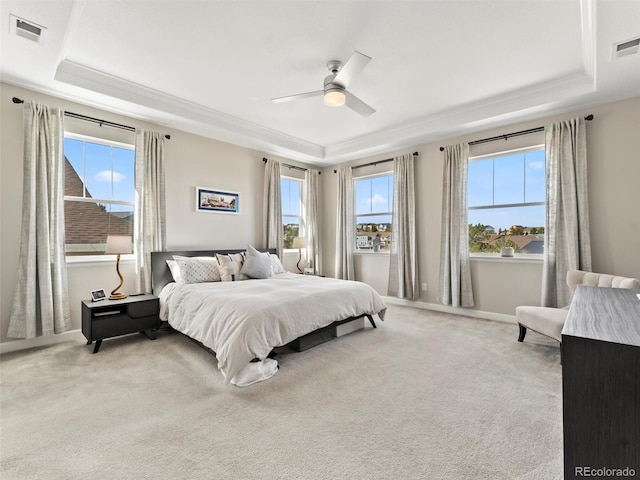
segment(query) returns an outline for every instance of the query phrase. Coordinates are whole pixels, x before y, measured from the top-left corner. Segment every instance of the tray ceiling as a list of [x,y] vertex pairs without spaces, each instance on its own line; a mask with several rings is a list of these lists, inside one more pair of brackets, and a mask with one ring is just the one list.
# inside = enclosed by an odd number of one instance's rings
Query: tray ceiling
[[[211,1],[87,0],[25,1],[3,0],[0,5],[3,26],[9,25],[10,13],[46,28],[46,41],[37,43],[3,29],[0,74],[3,81],[104,109],[301,161],[322,165],[389,152],[452,136],[614,100],[640,95],[640,54],[612,60],[612,44],[640,36],[640,2],[581,0],[549,1],[312,1]],[[346,61],[355,49],[373,58],[348,89],[377,111],[366,119],[346,107],[325,107],[321,96],[277,105],[269,99],[321,89],[330,59]]]

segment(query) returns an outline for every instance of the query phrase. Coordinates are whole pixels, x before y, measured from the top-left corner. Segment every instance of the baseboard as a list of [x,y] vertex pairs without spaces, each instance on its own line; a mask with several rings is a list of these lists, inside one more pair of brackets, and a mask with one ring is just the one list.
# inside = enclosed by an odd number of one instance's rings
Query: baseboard
[[515,315],[511,315],[475,310],[471,309],[454,307],[424,302],[401,299],[394,297],[384,296],[383,298],[385,302],[391,304],[441,312],[495,321],[513,324],[516,324]]
[[6,353],[38,347],[48,346],[64,342],[73,341],[87,342],[80,329],[77,329],[60,334],[43,337],[37,337],[30,339],[26,339],[11,341],[0,343],[0,354]]

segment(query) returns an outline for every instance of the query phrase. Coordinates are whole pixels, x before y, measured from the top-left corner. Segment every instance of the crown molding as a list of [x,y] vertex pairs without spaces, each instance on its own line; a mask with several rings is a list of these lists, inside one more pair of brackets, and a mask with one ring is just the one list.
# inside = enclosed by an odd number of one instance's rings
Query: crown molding
[[132,82],[66,59],[68,47],[87,0],[76,0],[58,56],[59,62],[54,76],[55,82],[47,86],[34,83],[28,79],[3,76],[2,81],[128,117],[204,136],[261,152],[320,166],[327,166],[377,155],[381,155],[429,143],[558,113],[595,103],[600,98],[596,91],[596,43],[597,0],[579,0],[580,10],[582,59],[580,71],[570,72],[551,80],[438,112],[386,129],[356,137],[333,145],[320,145],[281,132]]
[[533,108],[544,113],[554,113],[553,105],[564,99],[590,93],[595,90],[594,79],[584,71],[575,72],[544,82],[446,110],[394,128],[376,132],[335,145],[323,147],[170,95],[165,94],[79,64],[65,60],[58,66],[55,76],[56,80],[151,109],[157,112],[156,118],[144,118],[148,121],[166,124],[169,116],[173,127],[267,153],[305,162],[325,165],[383,153],[482,129],[498,126],[504,122],[523,120]]
[[146,118],[147,121],[166,123],[167,116],[171,116],[171,127],[205,135],[222,141],[260,150],[273,154],[292,156],[307,161],[322,159],[325,155],[323,147],[238,118],[137,84],[68,60],[63,60],[57,67],[54,79],[61,82],[152,109],[158,113],[156,118]]
[[566,108],[567,99],[583,97],[596,92],[596,7],[595,0],[580,0],[582,35],[582,69],[536,84],[435,113],[390,129],[375,132],[330,146],[321,146],[161,92],[125,80],[68,60],[61,60],[55,74],[55,80],[152,110],[152,115],[141,115],[144,119],[230,143],[303,162],[324,166],[413,147],[418,144],[431,142],[530,119],[534,116],[558,113]]
[[376,132],[325,148],[325,159],[334,162],[341,162],[415,146],[419,144],[440,140],[520,121],[531,119],[532,113],[536,112],[538,116],[557,113],[566,110],[566,106],[561,106],[562,101],[595,92],[594,78],[582,71],[568,74],[549,81],[519,89],[436,113],[391,129]]
[[[414,147],[418,145],[561,112],[567,109],[566,99],[595,92],[595,79],[585,71],[574,72],[552,80],[449,109],[394,128],[376,132],[328,147],[313,144],[202,106],[121,79],[70,61],[62,61],[57,69],[55,79],[64,83],[86,89],[104,97],[104,101],[85,101],[85,104],[116,113],[167,126],[274,155],[320,166],[325,166]],[[28,85],[17,79],[4,78],[4,81],[78,102],[78,97],[49,89],[44,91],[38,85]],[[110,98],[115,98],[131,104],[131,108],[117,108]],[[135,113],[130,109],[145,107]]]

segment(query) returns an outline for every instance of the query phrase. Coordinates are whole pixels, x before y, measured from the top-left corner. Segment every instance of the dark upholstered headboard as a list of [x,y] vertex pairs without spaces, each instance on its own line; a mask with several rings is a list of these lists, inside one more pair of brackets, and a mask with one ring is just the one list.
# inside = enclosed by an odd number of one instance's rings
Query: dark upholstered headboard
[[[151,252],[152,289],[153,295],[159,295],[160,291],[169,283],[174,281],[166,261],[167,260],[172,260],[174,255],[178,255],[188,257],[213,256],[217,253],[222,254],[240,253],[245,251],[245,249],[234,249],[232,250],[213,250],[191,251],[177,251],[155,252]],[[276,249],[257,249],[262,252],[268,252],[272,254],[276,253]]]

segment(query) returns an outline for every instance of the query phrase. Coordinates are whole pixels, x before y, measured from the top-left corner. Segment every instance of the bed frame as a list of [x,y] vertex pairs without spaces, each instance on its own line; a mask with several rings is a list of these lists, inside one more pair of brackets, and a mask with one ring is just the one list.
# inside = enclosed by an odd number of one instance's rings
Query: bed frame
[[[229,250],[213,250],[179,251],[151,252],[152,290],[153,294],[158,296],[163,288],[169,283],[174,281],[166,260],[172,260],[174,255],[189,257],[205,256],[210,257],[216,254],[232,254],[241,253],[245,251],[244,249],[233,249]],[[373,328],[377,328],[372,315],[361,315],[363,316],[353,317],[338,321],[298,338],[284,346],[300,352],[308,349],[325,342],[336,336],[336,327],[343,324],[365,317],[367,317]],[[268,252],[272,254],[276,253],[276,249],[257,249],[261,252]]]

